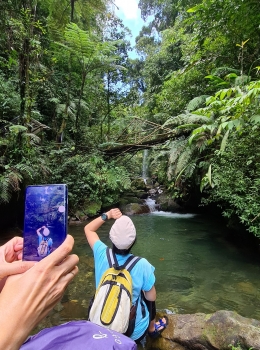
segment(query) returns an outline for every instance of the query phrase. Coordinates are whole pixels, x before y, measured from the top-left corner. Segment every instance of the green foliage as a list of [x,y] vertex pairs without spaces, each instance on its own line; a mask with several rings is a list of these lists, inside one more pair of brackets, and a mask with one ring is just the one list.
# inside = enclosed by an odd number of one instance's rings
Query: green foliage
[[[70,211],[73,215],[79,209],[93,216],[101,207],[115,204],[123,190],[130,187],[130,178],[140,174],[142,155],[124,155],[115,159],[105,159],[105,151],[128,142],[135,145],[142,136],[149,137],[154,133],[151,125],[157,125],[157,135],[169,136],[169,141],[153,149],[150,154],[150,165],[153,173],[157,174],[160,182],[182,198],[189,196],[189,192],[199,187],[209,203],[218,202],[226,216],[236,215],[249,230],[259,236],[258,228],[260,215],[258,188],[259,170],[258,147],[260,114],[259,109],[260,86],[259,79],[259,18],[256,2],[249,0],[203,0],[199,3],[194,0],[173,1],[143,0],[139,4],[143,17],[154,15],[152,23],[143,29],[137,39],[136,46],[141,58],[128,60],[129,43],[126,39],[127,30],[122,24],[108,9],[112,3],[100,0],[91,1],[43,0],[22,2],[9,0],[0,2],[0,45],[1,49],[0,66],[0,124],[1,128],[0,147],[0,201],[6,203],[29,183],[64,182],[69,185]],[[33,119],[49,127],[44,129],[32,130]],[[149,120],[152,124],[142,124],[144,118]]]
[[259,156],[259,127],[253,130],[251,124],[246,124],[241,135],[233,133],[230,137],[224,153],[216,152],[212,161],[212,178],[214,183],[214,187],[206,190],[207,196],[205,203],[218,203],[222,209],[225,217],[230,218],[234,216],[238,217],[241,223],[245,225],[249,231],[255,235],[260,237],[259,223],[260,203],[259,181],[260,177]]
[[206,95],[204,95],[196,97],[189,102],[187,106],[187,110],[190,112],[195,110],[203,106],[204,104],[205,106],[206,99],[210,96]]
[[[228,347],[232,350],[243,350],[243,348],[241,346],[240,342],[238,342],[234,344],[229,344],[229,345]],[[252,350],[255,348],[251,347],[247,350]]]
[[44,182],[46,180],[49,173],[49,169],[44,158],[41,153],[38,145],[39,141],[39,137],[32,133],[28,133],[26,126],[17,125],[9,126],[9,132],[6,133],[4,137],[0,138],[0,202],[7,203],[11,200],[13,193],[19,194],[19,191],[24,188],[27,184]]
[[79,207],[87,214],[93,214],[94,207],[96,211],[102,207],[112,205],[118,201],[120,195],[124,190],[129,189],[131,184],[130,178],[123,166],[118,166],[112,161],[108,163],[98,154],[87,155],[81,154],[74,155],[69,149],[65,149],[57,151],[52,151],[50,155],[50,166],[52,170],[52,174],[51,178],[52,182],[63,183],[67,183],[69,190],[69,206],[70,214],[76,212]]
[[[3,74],[0,74],[0,88],[1,86],[0,95],[0,121],[3,120],[10,120],[18,116],[19,114],[19,104],[20,100],[19,95],[16,90],[15,86],[18,82],[13,78],[7,81]],[[0,66],[1,68],[1,63]]]

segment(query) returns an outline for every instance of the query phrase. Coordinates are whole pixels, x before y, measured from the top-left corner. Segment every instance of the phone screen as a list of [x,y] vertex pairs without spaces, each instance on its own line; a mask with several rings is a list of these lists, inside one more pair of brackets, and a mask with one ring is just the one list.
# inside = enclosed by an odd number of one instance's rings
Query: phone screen
[[68,203],[68,195],[67,186],[64,184],[49,184],[47,185],[40,185],[30,186],[26,187],[25,202],[24,229],[23,235],[24,239],[23,256],[23,261],[38,261],[49,255],[53,251],[65,240],[67,233]]

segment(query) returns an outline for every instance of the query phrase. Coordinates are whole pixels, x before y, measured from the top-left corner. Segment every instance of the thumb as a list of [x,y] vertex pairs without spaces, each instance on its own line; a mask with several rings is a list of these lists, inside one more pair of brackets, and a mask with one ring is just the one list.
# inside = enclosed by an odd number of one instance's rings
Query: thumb
[[0,264],[0,279],[1,279],[8,276],[16,274],[20,274],[25,272],[33,266],[35,265],[35,262],[31,261],[14,261],[16,262],[8,263],[4,263]]

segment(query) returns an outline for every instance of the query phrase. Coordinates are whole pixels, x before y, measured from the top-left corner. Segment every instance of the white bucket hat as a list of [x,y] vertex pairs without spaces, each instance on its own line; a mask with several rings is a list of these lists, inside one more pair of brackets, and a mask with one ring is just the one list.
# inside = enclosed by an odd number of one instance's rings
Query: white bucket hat
[[119,219],[118,218],[112,226],[109,233],[109,237],[112,242],[118,249],[122,249],[122,250],[130,248],[130,247],[134,242],[136,238],[136,230],[134,225],[132,221],[128,216],[122,215]]
[[48,236],[50,234],[50,230],[48,228],[44,228],[42,233],[43,233],[44,236]]

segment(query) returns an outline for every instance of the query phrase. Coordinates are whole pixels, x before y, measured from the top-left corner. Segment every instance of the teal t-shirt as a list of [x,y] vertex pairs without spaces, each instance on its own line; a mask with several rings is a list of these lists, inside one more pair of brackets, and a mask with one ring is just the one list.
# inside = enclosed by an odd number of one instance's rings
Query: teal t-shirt
[[[134,304],[142,291],[148,291],[152,288],[155,283],[155,277],[154,272],[155,268],[143,257],[133,268],[130,273],[132,278],[133,286],[133,292],[132,303]],[[95,274],[96,290],[103,274],[109,267],[109,266],[106,254],[106,250],[107,246],[101,241],[99,240],[94,243],[93,249],[95,266]],[[149,313],[145,304],[143,302],[145,309],[145,317],[142,316],[142,311],[140,302],[139,301],[137,311],[135,328],[133,333],[130,337],[134,340],[136,340],[142,336],[148,327],[149,323]],[[116,254],[119,265],[123,264],[131,254],[124,256]]]

